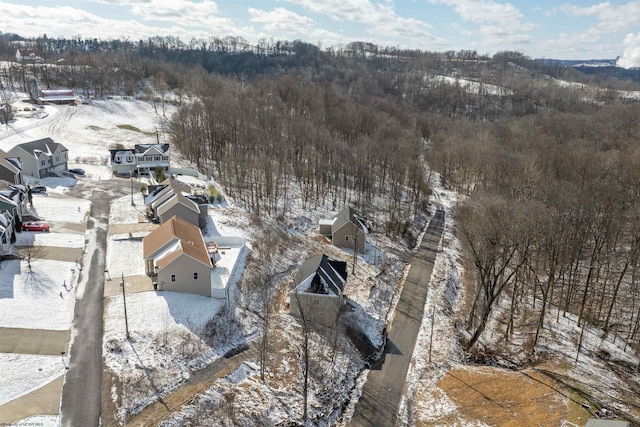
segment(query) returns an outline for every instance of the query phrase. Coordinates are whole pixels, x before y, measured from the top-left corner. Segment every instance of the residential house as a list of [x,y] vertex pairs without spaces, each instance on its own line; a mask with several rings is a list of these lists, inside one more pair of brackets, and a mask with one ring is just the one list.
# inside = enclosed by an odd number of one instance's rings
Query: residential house
[[4,180],[11,183],[19,184],[23,184],[22,173],[22,165],[18,158],[12,157],[8,157],[7,153],[1,150],[0,151],[0,180]]
[[303,313],[306,320],[329,327],[334,327],[338,319],[343,301],[344,288],[347,278],[347,263],[332,259],[323,254],[308,259],[302,264],[296,275],[295,281],[296,285],[290,294],[290,313],[300,318]]
[[39,56],[39,53],[37,49],[32,47],[27,47],[23,48],[18,48],[16,51],[16,61],[20,63],[39,63],[43,62],[43,58]]
[[338,213],[336,217],[330,220],[320,220],[320,233],[330,237],[333,245],[358,251],[364,254],[366,241],[366,235],[369,231],[369,227],[365,218],[351,207],[346,207]]
[[191,189],[171,176],[159,184],[148,187],[149,192],[145,198],[145,204],[147,207],[147,215],[162,224],[167,221],[172,217],[176,215],[196,226],[202,227],[206,226],[206,218],[208,214],[208,202],[206,197],[189,194]]
[[17,158],[22,166],[22,174],[31,176],[39,179],[51,176],[62,176],[62,172],[67,171],[68,151],[62,144],[54,142],[50,137],[17,145],[7,152],[9,156]]
[[133,149],[118,149],[110,150],[110,156],[112,172],[117,175],[128,175],[132,173],[141,176],[153,176],[156,168],[160,167],[167,176],[170,174],[170,151],[169,144],[136,144]]
[[0,179],[0,211],[6,210],[11,214],[15,227],[21,226],[24,215],[29,212],[28,205],[28,199],[27,190],[24,185],[14,184]]
[[146,274],[151,277],[155,287],[160,290],[190,293],[212,297],[211,280],[213,265],[206,244],[198,227],[179,217],[175,216],[143,238],[143,252]]
[[0,257],[6,256],[12,252],[11,247],[11,243],[16,242],[15,233],[13,219],[12,215],[8,211],[0,211]]

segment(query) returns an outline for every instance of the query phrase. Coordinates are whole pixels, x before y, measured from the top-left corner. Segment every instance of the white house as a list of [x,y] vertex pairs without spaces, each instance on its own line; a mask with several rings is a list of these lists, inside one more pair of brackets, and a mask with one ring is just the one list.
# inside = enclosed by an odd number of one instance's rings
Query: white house
[[31,176],[39,179],[51,176],[62,176],[62,172],[67,171],[68,151],[62,144],[54,142],[50,137],[17,145],[7,152],[8,157],[16,157],[22,166],[22,174]]
[[169,144],[136,144],[133,149],[120,149],[110,150],[111,167],[114,174],[119,175],[128,175],[134,172],[140,176],[152,176],[158,166],[160,167],[166,175],[169,175],[170,159],[170,151]]

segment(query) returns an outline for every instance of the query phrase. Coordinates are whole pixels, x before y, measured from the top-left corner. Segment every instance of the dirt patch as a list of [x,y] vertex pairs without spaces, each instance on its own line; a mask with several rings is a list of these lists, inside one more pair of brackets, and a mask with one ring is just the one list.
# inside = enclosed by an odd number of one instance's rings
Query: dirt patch
[[[571,400],[562,392],[552,380],[534,371],[528,370],[517,372],[487,367],[475,367],[471,369],[452,369],[437,384],[440,390],[456,408],[455,411],[448,411],[438,420],[431,419],[426,422],[420,422],[420,413],[416,414],[419,426],[441,425],[443,421],[449,422],[464,421],[481,421],[489,425],[504,426],[525,426],[560,425],[565,420],[580,424],[585,422],[588,416],[587,411],[577,411],[575,407],[570,407]],[[423,390],[423,393],[433,393],[435,390]],[[417,399],[428,398],[420,395]]]
[[269,353],[266,372],[268,385],[275,389],[288,390],[297,382],[299,372],[298,355],[295,347],[291,345],[291,338],[282,330],[278,328],[273,328],[269,336]]

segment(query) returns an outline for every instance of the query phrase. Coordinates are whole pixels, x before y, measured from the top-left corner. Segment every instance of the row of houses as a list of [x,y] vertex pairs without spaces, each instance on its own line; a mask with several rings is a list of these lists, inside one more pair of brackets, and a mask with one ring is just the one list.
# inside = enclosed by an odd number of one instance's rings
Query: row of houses
[[29,212],[28,207],[28,203],[29,199],[27,186],[23,184],[22,169],[20,159],[0,150],[0,257],[8,256],[12,251],[11,248],[12,243],[16,240],[15,233],[19,231],[24,217]]

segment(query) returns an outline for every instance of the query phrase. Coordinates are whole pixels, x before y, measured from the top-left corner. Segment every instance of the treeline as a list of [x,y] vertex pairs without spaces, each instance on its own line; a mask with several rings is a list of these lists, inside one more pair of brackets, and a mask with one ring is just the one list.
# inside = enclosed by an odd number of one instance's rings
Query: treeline
[[430,155],[431,163],[451,187],[471,197],[458,208],[457,227],[464,243],[473,293],[467,312],[468,347],[472,348],[478,343],[489,321],[498,319],[507,342],[516,334],[529,337],[526,349],[532,354],[542,334],[550,333],[543,325],[567,313],[576,314],[580,326],[593,325],[623,338],[640,350],[640,136],[640,105],[636,102],[613,102],[604,105],[578,101],[568,111],[549,110],[522,118],[512,118],[489,123],[449,122],[447,128],[433,137]]
[[421,128],[415,114],[402,106],[372,97],[359,99],[345,93],[335,86],[281,76],[277,80],[261,79],[249,82],[236,79],[212,78],[204,84],[198,98],[180,108],[168,122],[167,131],[180,151],[204,171],[215,176],[224,185],[227,192],[242,203],[250,212],[284,215],[291,209],[290,198],[301,200],[304,209],[313,209],[321,206],[336,210],[349,203],[366,212],[375,212],[388,233],[403,234],[406,227],[405,222],[424,209],[429,190],[425,174],[424,155],[426,147]]

